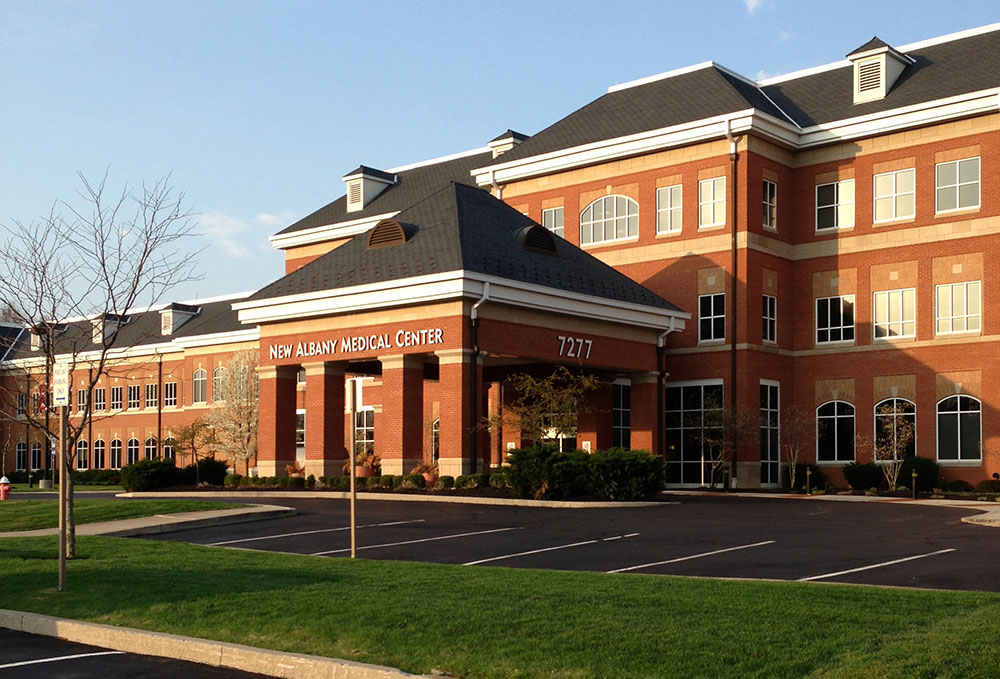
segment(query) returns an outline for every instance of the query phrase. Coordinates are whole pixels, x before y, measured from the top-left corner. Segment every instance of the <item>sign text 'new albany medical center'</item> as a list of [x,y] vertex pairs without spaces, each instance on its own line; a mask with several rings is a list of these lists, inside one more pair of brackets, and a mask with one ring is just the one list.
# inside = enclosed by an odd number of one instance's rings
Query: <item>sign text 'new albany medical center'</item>
[[325,355],[343,354],[427,345],[443,344],[443,331],[439,328],[432,328],[413,331],[400,330],[394,333],[363,335],[316,341],[305,341],[283,344],[270,344],[269,349],[269,359],[274,360]]

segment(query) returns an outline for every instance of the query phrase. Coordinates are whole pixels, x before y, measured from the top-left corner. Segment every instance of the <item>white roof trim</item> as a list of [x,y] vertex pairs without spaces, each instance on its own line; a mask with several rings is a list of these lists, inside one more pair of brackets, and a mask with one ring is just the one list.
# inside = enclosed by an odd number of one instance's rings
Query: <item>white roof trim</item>
[[700,63],[649,76],[608,87],[607,93],[615,92],[639,86],[708,68],[718,66],[714,61],[706,61]]
[[488,146],[484,146],[466,151],[456,153],[431,159],[400,166],[386,170],[387,173],[396,173],[436,164],[492,151]]
[[277,249],[282,250],[298,246],[355,236],[364,233],[384,219],[390,219],[398,215],[400,211],[394,211],[376,215],[320,226],[284,234],[279,233],[269,237],[271,244]]

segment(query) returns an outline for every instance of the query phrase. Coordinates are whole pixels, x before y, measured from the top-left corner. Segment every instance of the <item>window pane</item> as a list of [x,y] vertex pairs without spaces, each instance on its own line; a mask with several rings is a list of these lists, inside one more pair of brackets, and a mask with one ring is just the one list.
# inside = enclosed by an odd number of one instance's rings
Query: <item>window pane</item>
[[707,180],[699,182],[699,203],[705,203],[712,201],[712,181]]
[[957,189],[953,186],[940,188],[937,191],[937,210],[942,211],[956,209],[957,205]]
[[958,205],[963,208],[974,207],[979,204],[979,183],[974,184],[961,185],[958,190]]
[[977,460],[981,457],[979,441],[980,441],[980,415],[977,411],[976,413],[962,413],[959,415],[960,441],[959,443],[960,447],[959,458],[969,460]]
[[817,229],[824,229],[833,228],[836,226],[835,221],[835,207],[825,207],[819,209],[817,212]]
[[949,163],[943,163],[936,166],[936,186],[940,187],[948,185],[953,185],[956,183],[957,175],[957,169],[955,163]]
[[910,169],[896,173],[896,193],[912,193],[914,190],[914,184],[915,170]]
[[875,196],[878,197],[890,196],[893,192],[893,174],[884,174],[882,175],[877,175],[874,179],[874,186]]
[[912,216],[915,214],[914,209],[914,195],[910,194],[899,196],[896,200],[896,218],[903,217]]
[[891,220],[893,216],[893,200],[890,198],[880,198],[875,200],[875,221],[884,221]]
[[817,187],[817,205],[818,207],[834,205],[836,201],[835,198],[836,193],[835,184],[826,184]]
[[978,182],[980,175],[980,158],[976,158],[959,161],[958,180],[963,183],[974,182]]
[[854,204],[855,195],[854,188],[854,180],[846,180],[839,183],[838,187],[839,193],[839,205]]

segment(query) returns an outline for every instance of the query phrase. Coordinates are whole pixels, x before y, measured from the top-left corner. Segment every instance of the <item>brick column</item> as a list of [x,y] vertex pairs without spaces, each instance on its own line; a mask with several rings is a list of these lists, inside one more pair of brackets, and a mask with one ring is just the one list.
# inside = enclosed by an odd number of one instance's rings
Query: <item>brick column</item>
[[659,400],[657,396],[658,382],[658,373],[654,372],[631,373],[631,449],[646,449],[656,454],[659,450],[661,435],[657,430],[657,409]]
[[345,406],[344,365],[328,362],[317,362],[303,365],[306,375],[305,409],[306,441],[306,460],[305,465],[306,475],[312,474],[317,477],[340,475],[347,456],[345,444],[344,410]]
[[383,474],[404,474],[423,461],[423,357],[407,355],[378,356],[382,366],[382,412],[375,420],[375,449],[381,460]]
[[258,368],[259,388],[258,470],[261,476],[276,476],[285,474],[285,465],[293,463],[296,457],[296,366],[263,366]]
[[439,357],[440,422],[439,439],[440,443],[439,474],[457,476],[471,472],[473,452],[471,442],[472,414],[475,401],[471,393],[473,370],[471,350],[457,349],[434,352]]
[[578,415],[577,432],[577,449],[584,449],[584,442],[589,440],[591,452],[608,448],[612,446],[612,407],[613,397],[611,385],[602,384],[598,389],[585,395],[582,403],[581,411]]

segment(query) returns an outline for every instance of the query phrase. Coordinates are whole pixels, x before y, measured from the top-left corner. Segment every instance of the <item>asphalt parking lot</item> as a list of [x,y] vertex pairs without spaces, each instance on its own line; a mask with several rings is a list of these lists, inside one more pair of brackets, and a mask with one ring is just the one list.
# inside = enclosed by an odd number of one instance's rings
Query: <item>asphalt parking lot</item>
[[179,677],[186,679],[267,679],[262,675],[254,674],[154,656],[130,654],[43,636],[28,634],[0,628],[0,647],[3,651],[0,661],[0,675],[6,679],[76,679],[84,677],[113,677],[117,679],[175,679]]
[[[482,566],[826,582],[946,589],[1000,591],[1000,529],[961,523],[960,518],[976,511],[906,503],[839,502],[826,500],[682,495],[654,507],[602,509],[561,509],[434,503],[359,501],[358,506],[358,557]],[[177,532],[149,538],[228,547],[336,557],[349,556],[348,505],[346,500],[279,498],[259,501],[296,507],[300,513],[293,517]]]

